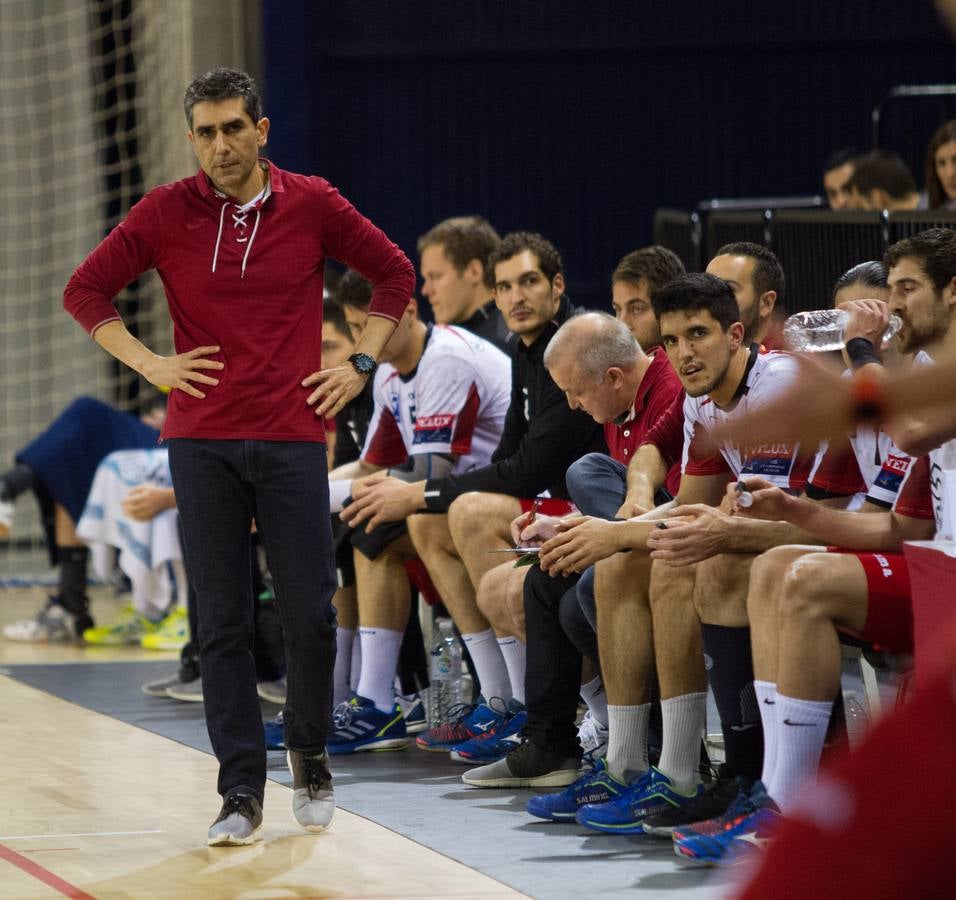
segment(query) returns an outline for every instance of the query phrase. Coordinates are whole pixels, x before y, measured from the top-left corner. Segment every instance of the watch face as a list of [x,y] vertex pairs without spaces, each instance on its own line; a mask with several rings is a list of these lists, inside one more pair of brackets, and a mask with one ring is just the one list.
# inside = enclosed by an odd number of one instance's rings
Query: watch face
[[349,360],[358,373],[365,375],[369,375],[374,372],[377,365],[376,361],[369,355],[364,353],[357,353],[350,356]]

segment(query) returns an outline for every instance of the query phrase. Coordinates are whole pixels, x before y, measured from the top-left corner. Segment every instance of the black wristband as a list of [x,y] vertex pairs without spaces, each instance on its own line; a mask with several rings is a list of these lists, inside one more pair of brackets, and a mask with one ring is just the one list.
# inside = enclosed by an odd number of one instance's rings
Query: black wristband
[[877,353],[871,341],[862,337],[853,338],[846,342],[845,349],[853,369],[857,370],[868,364],[874,363],[882,366],[882,361],[880,357]]

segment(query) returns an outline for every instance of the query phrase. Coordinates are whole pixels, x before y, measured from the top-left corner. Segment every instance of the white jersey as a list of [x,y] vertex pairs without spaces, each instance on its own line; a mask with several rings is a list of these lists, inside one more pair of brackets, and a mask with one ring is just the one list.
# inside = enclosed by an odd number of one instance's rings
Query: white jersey
[[373,388],[374,408],[362,456],[365,461],[377,466],[392,467],[402,464],[411,455],[435,453],[457,456],[451,475],[488,464],[499,442],[511,397],[511,364],[509,358],[491,343],[457,327],[437,325],[430,327],[423,354],[416,369],[404,377],[392,365],[382,364],[376,372]]
[[[753,412],[772,402],[796,380],[799,371],[796,359],[790,353],[766,352],[752,356],[743,386],[736,400],[725,408],[718,407],[707,395],[684,398],[684,442],[682,471],[693,476],[700,460],[706,458],[706,451],[699,450],[704,440],[701,431],[709,432],[719,425]],[[799,445],[779,443],[746,447],[725,443],[717,447],[735,477],[758,476],[788,490],[800,490],[805,482],[808,467],[798,456]]]

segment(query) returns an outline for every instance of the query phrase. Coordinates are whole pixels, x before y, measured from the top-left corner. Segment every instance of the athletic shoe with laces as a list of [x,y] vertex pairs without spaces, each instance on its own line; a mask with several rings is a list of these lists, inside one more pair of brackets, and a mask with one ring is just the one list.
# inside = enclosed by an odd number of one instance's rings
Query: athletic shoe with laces
[[166,692],[167,696],[174,699],[186,702],[203,702],[203,694],[201,677],[197,677],[191,681],[185,682],[181,682],[175,686],[168,688]]
[[131,604],[122,608],[114,623],[97,627],[91,627],[84,630],[82,636],[85,642],[94,645],[113,646],[135,644],[139,644],[144,636],[153,632],[157,629],[158,625],[136,611]]
[[286,676],[280,679],[272,681],[261,681],[257,682],[257,692],[259,697],[264,700],[280,705],[285,705],[287,698],[287,683]]
[[232,845],[249,845],[260,839],[263,821],[261,804],[254,796],[242,793],[233,793],[226,796],[219,815],[209,828],[207,842],[209,846]]
[[13,503],[7,500],[0,499],[0,538],[8,538],[12,529],[13,516],[14,508]]
[[717,782],[691,804],[668,808],[657,815],[644,819],[643,828],[646,833],[668,838],[672,837],[675,829],[712,819],[724,815],[741,792],[748,793],[753,783],[741,777],[734,778],[725,764],[721,764],[717,771]]
[[476,704],[463,704],[448,711],[451,721],[437,725],[417,737],[416,743],[419,748],[427,751],[444,752],[450,751],[458,745],[488,732],[493,728],[501,724],[507,716],[507,704],[500,698],[494,697],[487,701],[480,696]]
[[405,695],[397,694],[396,701],[402,710],[407,734],[418,734],[427,730],[427,720],[424,702],[419,694]]
[[628,785],[608,771],[605,758],[597,761],[590,770],[561,792],[541,795],[531,798],[526,805],[527,812],[538,818],[559,822],[574,822],[578,809],[587,804],[597,804],[609,802],[627,789]]
[[189,632],[188,615],[186,610],[183,606],[178,606],[160,622],[153,631],[143,635],[140,642],[144,649],[164,651],[169,650],[181,650],[189,640]]
[[401,709],[396,702],[388,713],[379,710],[370,699],[355,695],[350,700],[338,705],[333,712],[333,730],[328,740],[327,750],[332,755],[364,751],[402,750],[407,747],[408,741]]
[[776,831],[782,819],[779,809],[767,793],[762,782],[757,781],[749,793],[742,792],[723,816],[674,832],[674,851],[683,863],[692,865],[715,866],[734,866],[761,854]]
[[582,720],[578,728],[578,740],[582,748],[584,761],[592,763],[606,756],[608,746],[609,732],[608,726],[603,724],[588,710]]
[[83,630],[94,625],[90,616],[74,617],[61,605],[56,597],[50,597],[46,603],[33,618],[21,620],[5,625],[2,634],[9,640],[28,643],[47,643],[72,641],[81,634]]
[[704,786],[699,783],[692,794],[686,795],[676,790],[668,777],[653,766],[616,798],[601,804],[588,804],[580,808],[576,815],[576,822],[590,829],[615,834],[644,834],[643,821],[650,816],[659,814],[665,809],[688,804],[698,798],[704,791]]
[[522,740],[521,733],[527,723],[527,711],[524,705],[512,699],[509,703],[506,717],[498,724],[493,726],[486,732],[451,749],[450,760],[471,765],[482,765],[500,760],[518,746]]
[[142,692],[150,696],[169,698],[168,690],[178,688],[199,677],[196,671],[192,666],[187,669],[181,667],[172,675],[143,684],[141,688]]
[[327,829],[331,824],[335,809],[332,780],[329,765],[330,761],[328,752],[308,755],[297,751],[288,751],[287,762],[293,777],[293,790],[292,807],[295,818],[302,827],[311,832],[321,832]]
[[266,720],[264,724],[265,742],[267,750],[285,750],[284,735],[283,714],[281,710],[274,720]]
[[575,757],[566,757],[542,748],[530,740],[525,740],[506,756],[496,762],[473,769],[462,775],[462,781],[471,786],[486,788],[513,788],[564,787],[577,780],[580,772],[580,761]]

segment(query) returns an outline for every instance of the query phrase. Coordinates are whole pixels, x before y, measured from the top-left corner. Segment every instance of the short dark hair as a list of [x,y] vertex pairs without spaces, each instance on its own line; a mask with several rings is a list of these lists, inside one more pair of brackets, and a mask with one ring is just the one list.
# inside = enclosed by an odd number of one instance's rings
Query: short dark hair
[[243,99],[245,110],[254,124],[262,118],[260,94],[255,81],[251,76],[240,70],[219,67],[196,77],[187,87],[184,98],[184,109],[188,126],[192,128],[192,114],[195,104],[201,102],[218,102],[229,99],[238,98]]
[[733,291],[725,281],[709,273],[686,273],[651,293],[651,302],[658,322],[664,313],[707,311],[720,325],[725,332],[735,323],[740,321],[739,308]]
[[921,266],[931,280],[936,290],[941,292],[956,276],[956,231],[948,228],[931,228],[899,241],[887,248],[884,254],[883,262],[888,270],[899,263],[904,257],[912,257],[920,260]]
[[334,295],[323,300],[323,321],[329,323],[338,331],[345,336],[352,340],[351,331],[344,313],[344,308]]
[[760,244],[744,241],[739,241],[726,244],[719,248],[714,255],[739,255],[754,259],[753,281],[754,289],[758,296],[770,291],[776,292],[776,303],[782,306],[786,283],[783,268],[777,256],[768,248]]
[[853,285],[860,284],[867,287],[887,289],[887,271],[882,262],[875,260],[860,263],[852,267],[841,275],[834,284],[833,293],[833,300],[835,301],[837,293],[844,288]]
[[334,289],[333,298],[340,306],[366,311],[370,305],[371,301],[373,288],[371,283],[354,270],[348,269],[343,274]]
[[542,272],[549,282],[553,282],[556,275],[563,274],[563,264],[560,254],[553,244],[537,233],[520,231],[507,234],[496,248],[489,254],[487,268],[494,285],[494,271],[497,264],[513,257],[526,250],[532,252],[536,257]]
[[849,163],[853,163],[856,159],[862,155],[859,149],[852,147],[845,147],[831,153],[823,163],[822,170],[825,173]]
[[875,150],[859,158],[856,162],[854,172],[848,182],[848,188],[866,195],[875,190],[884,190],[892,199],[901,199],[917,191],[917,185],[909,169],[901,158],[895,153],[885,150]]
[[490,254],[501,242],[500,236],[487,220],[476,215],[447,218],[437,224],[418,239],[417,248],[419,257],[428,246],[439,245],[460,274],[472,260],[476,259],[482,264],[484,282],[490,289],[493,285],[493,271],[488,271],[487,262]]
[[644,279],[647,283],[648,291],[653,291],[686,272],[682,262],[671,250],[659,245],[636,249],[622,257],[611,276],[612,285],[621,282],[636,285]]
[[946,122],[934,133],[928,146],[925,164],[925,184],[929,209],[937,209],[944,206],[949,202],[949,198],[936,171],[935,156],[938,149],[944,144],[956,141],[956,118]]

